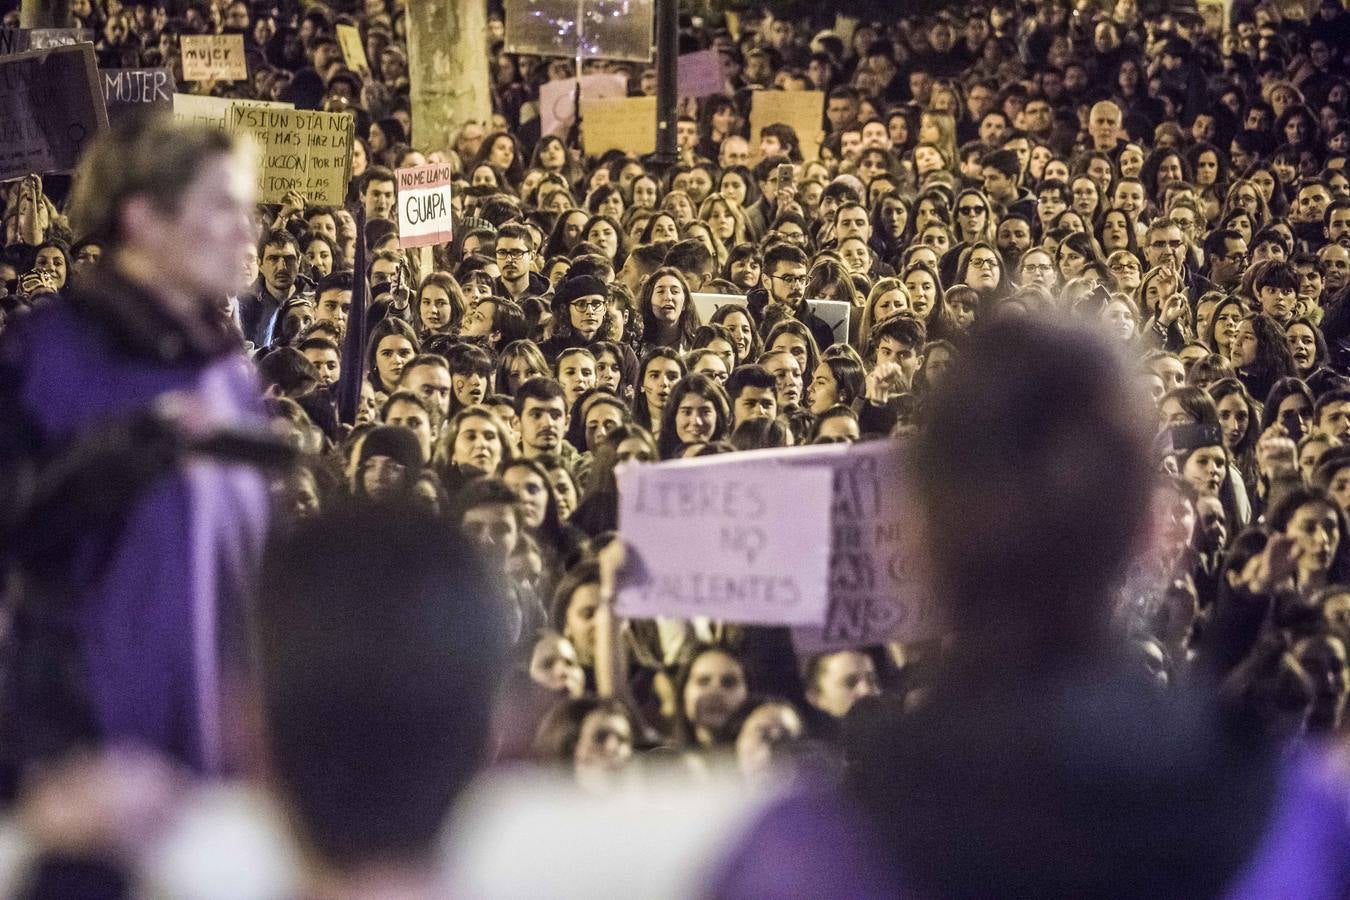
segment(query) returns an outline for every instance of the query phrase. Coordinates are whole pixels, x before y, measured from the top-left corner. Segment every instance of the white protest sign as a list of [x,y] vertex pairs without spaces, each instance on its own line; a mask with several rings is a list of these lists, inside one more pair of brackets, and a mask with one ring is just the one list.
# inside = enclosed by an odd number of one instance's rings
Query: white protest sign
[[620,589],[615,608],[621,615],[637,618],[706,616],[724,621],[752,624],[821,626],[826,612],[829,559],[829,515],[832,475],[827,467],[789,467],[770,459],[759,465],[727,465],[720,456],[624,467],[619,472],[621,535],[641,560],[646,578]]
[[248,79],[243,34],[221,34],[217,35],[183,35],[180,39],[180,46],[183,77],[186,81],[215,80],[231,81]]
[[453,240],[451,196],[451,184],[453,180],[453,168],[448,164],[435,163],[397,170],[397,210],[399,233],[399,246],[403,248],[426,246]]
[[[576,121],[576,96],[577,82],[574,78],[544,82],[540,88],[540,100],[541,134],[563,137]],[[627,76],[617,73],[594,73],[585,75],[580,79],[582,96],[586,99],[601,99],[627,96]]]
[[288,102],[247,100],[189,94],[175,93],[172,97],[172,105],[174,118],[179,121],[210,125],[225,129],[228,110],[232,106],[245,106],[269,109],[294,109],[294,104]]

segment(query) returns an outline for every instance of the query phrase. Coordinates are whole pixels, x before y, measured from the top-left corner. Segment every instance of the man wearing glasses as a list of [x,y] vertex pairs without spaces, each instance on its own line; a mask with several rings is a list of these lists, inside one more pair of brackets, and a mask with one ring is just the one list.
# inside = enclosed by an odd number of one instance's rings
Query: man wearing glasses
[[1246,241],[1240,232],[1230,229],[1221,229],[1210,234],[1205,241],[1204,253],[1208,268],[1208,278],[1223,290],[1230,292],[1239,285],[1246,268],[1248,256],[1248,249]]
[[1145,235],[1144,253],[1150,269],[1159,266],[1171,266],[1180,272],[1192,304],[1205,292],[1217,289],[1214,283],[1201,275],[1186,264],[1189,248],[1182,230],[1171,218],[1161,217],[1150,223]]
[[829,325],[812,312],[806,301],[806,289],[809,281],[808,259],[804,251],[793,245],[780,243],[771,246],[765,254],[763,268],[764,292],[752,291],[748,298],[753,313],[760,321],[768,304],[777,304],[787,307],[795,317],[806,325],[822,350],[834,343],[833,332]]
[[547,296],[550,286],[548,280],[531,269],[534,259],[533,236],[525,226],[514,223],[506,223],[498,230],[495,248],[496,261],[501,273],[494,283],[494,293],[518,301],[527,296]]

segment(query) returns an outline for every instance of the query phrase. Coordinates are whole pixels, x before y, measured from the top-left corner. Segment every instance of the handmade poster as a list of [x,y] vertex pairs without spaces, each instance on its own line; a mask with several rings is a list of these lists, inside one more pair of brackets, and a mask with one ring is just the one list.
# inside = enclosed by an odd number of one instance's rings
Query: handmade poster
[[257,149],[258,201],[265,203],[281,203],[288,192],[297,190],[307,203],[336,206],[344,203],[350,174],[354,119],[350,113],[335,113],[304,110],[271,109],[235,103],[231,105],[227,114],[226,130],[252,139]]
[[368,75],[370,71],[369,63],[359,29],[355,26],[343,24],[337,24],[336,29],[336,36],[345,61],[347,66],[354,71]]
[[651,96],[615,98],[592,100],[583,96],[581,104],[583,144],[588,155],[597,156],[613,148],[640,155],[654,152],[656,144],[656,98]]
[[249,100],[244,100],[189,94],[175,93],[172,98],[173,113],[176,120],[212,125],[222,128],[226,127],[227,113],[231,106],[251,107],[266,109],[293,109],[294,105],[288,102]]
[[184,34],[180,38],[180,52],[182,64],[183,78],[188,81],[226,81],[247,80],[248,76],[243,38],[243,34],[197,35]]
[[78,44],[0,57],[0,164],[0,181],[30,174],[66,173],[73,170],[83,150],[108,123],[92,43]]
[[[575,124],[577,83],[575,79],[547,81],[540,88],[541,135],[565,136],[567,131]],[[627,77],[619,73],[591,73],[581,77],[581,91],[583,99],[623,98],[627,93]]]
[[399,233],[399,246],[403,248],[428,246],[449,241],[453,238],[453,218],[451,202],[451,184],[453,180],[453,168],[448,164],[435,163],[426,165],[396,170],[397,186],[397,210]]
[[795,91],[759,90],[752,93],[750,124],[752,153],[757,155],[761,130],[768,125],[780,123],[793,127],[799,140],[804,161],[812,161],[818,157],[819,144],[823,129],[823,115],[825,96],[821,91]]
[[829,511],[832,477],[828,467],[790,467],[769,459],[757,465],[726,465],[711,457],[660,464],[622,467],[619,475],[621,535],[642,561],[646,578],[621,590],[615,602],[619,614],[632,618],[705,616],[723,621],[752,624],[820,626],[825,620],[829,566]]
[[138,110],[154,108],[172,110],[176,86],[172,71],[166,68],[132,69],[100,69],[99,74],[106,108],[111,119]]

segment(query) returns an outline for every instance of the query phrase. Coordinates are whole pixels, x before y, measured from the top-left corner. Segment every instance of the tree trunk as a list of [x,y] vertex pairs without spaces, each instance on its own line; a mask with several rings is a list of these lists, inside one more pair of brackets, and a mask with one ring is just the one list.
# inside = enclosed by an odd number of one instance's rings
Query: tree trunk
[[20,15],[20,26],[25,28],[71,27],[70,0],[22,0]]
[[483,0],[408,0],[408,41],[411,84],[412,145],[421,152],[450,149],[459,130],[466,122],[475,121],[487,126],[491,113],[487,49],[486,4]]

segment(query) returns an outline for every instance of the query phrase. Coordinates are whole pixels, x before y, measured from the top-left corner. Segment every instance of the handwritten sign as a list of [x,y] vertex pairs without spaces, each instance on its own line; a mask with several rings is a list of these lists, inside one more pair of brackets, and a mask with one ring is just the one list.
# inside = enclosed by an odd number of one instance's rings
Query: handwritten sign
[[[575,123],[577,83],[575,79],[547,81],[540,88],[541,134],[565,137],[566,133]],[[581,76],[581,92],[583,99],[623,98],[627,93],[627,77],[618,73],[594,73]]]
[[248,75],[242,34],[223,34],[219,35],[184,35],[179,39],[184,79],[190,81],[224,81],[247,80]]
[[31,174],[72,172],[82,151],[108,123],[92,43],[80,44],[0,57],[0,180]]
[[825,467],[787,467],[772,461],[762,465],[725,465],[713,457],[659,464],[623,467],[619,475],[621,533],[641,559],[648,578],[619,592],[616,609],[624,616],[644,618],[707,616],[725,621],[755,624],[821,625],[826,613],[831,472]]
[[293,109],[294,105],[288,102],[244,100],[190,94],[174,93],[172,100],[173,113],[176,120],[225,128],[229,107],[236,106],[266,109]]
[[453,180],[453,168],[447,164],[429,164],[420,166],[396,170],[397,186],[397,208],[400,247],[418,247],[447,242],[453,239],[453,220],[451,202],[451,184]]
[[298,191],[308,204],[340,205],[344,202],[350,174],[354,121],[352,114],[264,108],[234,102],[227,112],[226,129],[234,134],[251,137],[258,150],[258,200],[264,203],[280,203],[289,191]]
[[166,68],[144,69],[99,69],[105,105],[110,117],[148,108],[172,109],[176,84],[171,70]]
[[593,100],[583,96],[581,102],[582,128],[586,154],[597,156],[613,148],[640,155],[654,152],[656,143],[656,98],[652,96],[612,98]]
[[361,38],[359,29],[355,26],[339,23],[336,27],[336,34],[339,45],[348,68],[364,75],[370,75],[370,67],[364,44]]
[[822,131],[822,117],[825,99],[821,91],[792,91],[760,90],[752,93],[750,124],[751,128],[751,143],[757,154],[760,131],[768,125],[779,123],[791,126],[795,131],[799,140],[804,161],[811,161],[818,157],[819,143]]
[[0,55],[4,55],[73,45],[79,43],[93,41],[93,32],[87,29],[73,28],[37,28],[31,29],[9,28],[0,28]]
[[699,98],[724,92],[725,86],[721,66],[721,54],[716,48],[678,56],[677,93],[680,98]]

